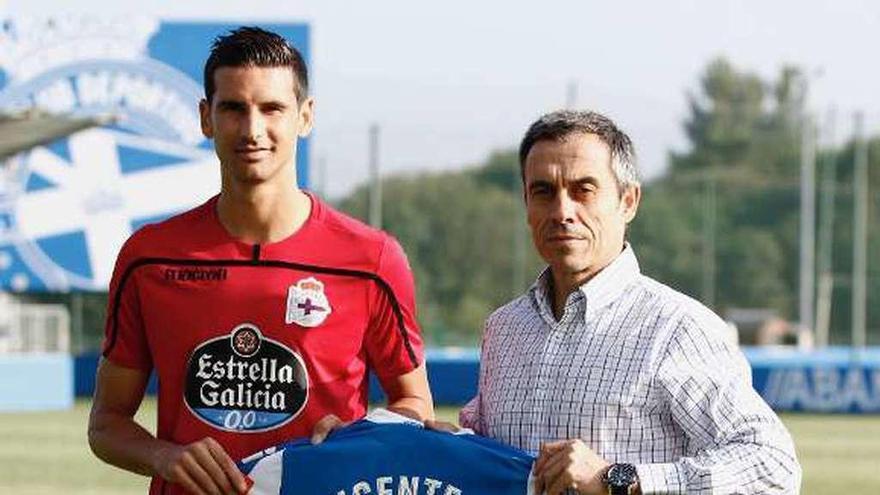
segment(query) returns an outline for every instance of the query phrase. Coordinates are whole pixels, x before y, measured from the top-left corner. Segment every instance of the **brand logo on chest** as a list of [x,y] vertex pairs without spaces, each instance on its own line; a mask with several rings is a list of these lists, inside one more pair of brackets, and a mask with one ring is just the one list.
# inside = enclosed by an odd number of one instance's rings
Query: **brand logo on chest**
[[308,400],[308,376],[305,365],[299,354],[282,344],[264,337],[255,325],[245,323],[234,328],[231,333],[205,342],[194,350],[187,366],[186,384],[184,393],[187,406],[198,418],[219,429],[238,432],[257,432],[278,428],[300,414]]
[[228,273],[227,268],[176,268],[167,268],[163,270],[163,277],[165,281],[182,282],[222,282],[227,280]]
[[287,303],[285,319],[286,324],[295,324],[305,327],[315,327],[323,323],[332,312],[330,303],[324,291],[324,284],[312,276],[305,279],[300,280],[288,288]]

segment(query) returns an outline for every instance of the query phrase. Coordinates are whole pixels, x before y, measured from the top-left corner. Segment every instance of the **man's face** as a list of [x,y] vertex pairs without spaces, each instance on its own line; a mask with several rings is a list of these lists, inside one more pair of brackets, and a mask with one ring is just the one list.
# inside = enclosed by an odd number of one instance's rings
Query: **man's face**
[[534,144],[527,156],[524,170],[527,217],[535,246],[542,258],[549,264],[554,275],[584,281],[594,275],[612,261],[622,250],[626,226],[635,216],[640,198],[640,190],[638,186],[628,188],[621,194],[611,167],[610,149],[597,136],[590,134],[574,134],[561,141],[542,140]]
[[295,173],[294,166],[297,138],[306,136],[311,131],[313,103],[310,97],[301,104],[297,104],[294,76],[288,67],[219,67],[213,75],[216,89],[210,103],[204,100],[200,104],[201,126],[205,136],[214,139],[215,149],[220,161],[225,185],[230,181],[246,184],[257,184],[273,180],[286,180]]

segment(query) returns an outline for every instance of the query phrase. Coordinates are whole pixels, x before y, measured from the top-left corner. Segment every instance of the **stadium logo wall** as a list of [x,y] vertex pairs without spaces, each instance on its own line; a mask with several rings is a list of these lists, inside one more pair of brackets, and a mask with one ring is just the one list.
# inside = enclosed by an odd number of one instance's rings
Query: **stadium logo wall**
[[852,365],[844,367],[798,367],[756,370],[754,376],[763,397],[774,410],[824,412],[876,413],[880,412],[880,368],[874,368]]
[[[200,204],[219,190],[219,170],[211,142],[201,135],[197,105],[202,95],[201,72],[212,38],[236,26],[223,24],[169,23],[150,18],[78,18],[16,18],[0,23],[0,112],[16,112],[32,109],[78,117],[101,115],[115,116],[115,123],[99,128],[93,128],[15,156],[0,171],[0,289],[23,291],[105,290],[118,252],[126,238],[137,228]],[[308,27],[298,24],[267,26],[292,40],[308,59]],[[299,145],[297,160],[300,185],[307,186],[307,141]]]
[[304,408],[308,399],[308,376],[303,360],[297,353],[280,343],[264,337],[255,325],[245,323],[238,326],[228,335],[209,340],[194,350],[187,365],[185,400],[186,405],[198,418],[219,429],[238,432],[260,432],[280,427],[296,417]]

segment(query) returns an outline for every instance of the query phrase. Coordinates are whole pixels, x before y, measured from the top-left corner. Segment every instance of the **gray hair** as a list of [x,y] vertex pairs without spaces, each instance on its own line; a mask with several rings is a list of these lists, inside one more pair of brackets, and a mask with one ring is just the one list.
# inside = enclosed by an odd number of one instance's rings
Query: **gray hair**
[[634,147],[630,138],[608,117],[592,111],[557,110],[542,116],[530,126],[521,142],[519,150],[519,161],[522,182],[525,183],[525,165],[527,156],[534,144],[543,140],[561,141],[575,134],[593,134],[609,147],[611,158],[611,168],[621,193],[630,186],[638,186],[640,182]]

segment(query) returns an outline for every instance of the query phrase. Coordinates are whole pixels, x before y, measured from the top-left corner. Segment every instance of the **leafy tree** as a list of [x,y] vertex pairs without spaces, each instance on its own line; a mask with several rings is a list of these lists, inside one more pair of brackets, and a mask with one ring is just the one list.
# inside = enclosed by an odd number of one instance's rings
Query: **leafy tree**
[[710,63],[701,79],[701,94],[688,93],[690,116],[683,126],[692,148],[685,154],[672,153],[670,163],[672,172],[681,172],[698,170],[708,166],[734,167],[743,163],[748,157],[749,148],[761,126],[764,114],[764,100],[765,92],[763,83],[756,75],[739,72],[726,59],[716,59]]
[[693,295],[699,295],[701,287],[701,258],[702,240],[700,228],[702,219],[701,210],[693,206],[693,197],[699,197],[700,191],[697,184],[676,184],[670,181],[657,181],[643,187],[642,201],[636,217],[629,227],[628,236],[637,254],[642,271],[681,291]]
[[[689,150],[670,154],[669,173],[652,186],[698,184],[699,192],[690,188],[691,208],[698,210],[701,221],[689,223],[698,232],[698,260],[707,254],[716,266],[714,284],[714,307],[722,312],[726,307],[757,306],[775,308],[784,316],[794,316],[798,279],[798,245],[800,141],[805,89],[802,76],[796,68],[784,67],[776,81],[766,82],[756,75],[736,68],[725,59],[716,59],[710,63],[700,81],[699,92],[688,96],[690,113],[684,125],[689,142]],[[697,277],[702,277],[703,268],[700,264]],[[687,270],[695,270],[697,264],[691,263]],[[685,274],[678,273],[676,277],[688,279]],[[683,241],[675,239],[669,241],[676,244]]]

